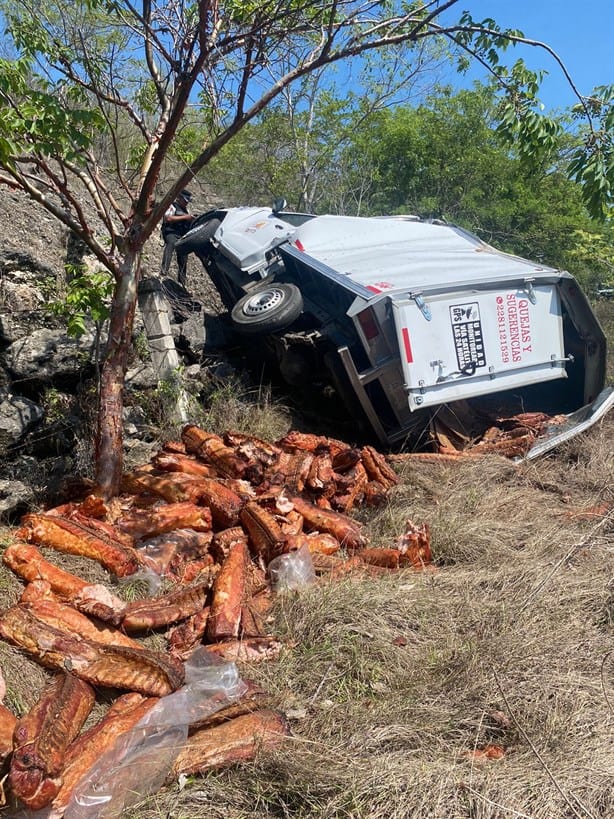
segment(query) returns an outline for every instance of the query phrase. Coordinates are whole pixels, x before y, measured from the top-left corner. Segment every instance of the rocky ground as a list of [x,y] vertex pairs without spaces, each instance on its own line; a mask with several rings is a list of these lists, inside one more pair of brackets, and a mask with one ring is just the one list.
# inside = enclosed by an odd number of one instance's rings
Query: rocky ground
[[[64,476],[86,472],[91,468],[93,417],[95,409],[95,369],[92,365],[97,341],[93,325],[79,340],[66,337],[65,322],[50,309],[53,302],[61,302],[66,291],[67,268],[78,260],[79,248],[65,227],[21,193],[0,188],[0,455],[0,516],[13,520],[26,509],[59,492]],[[173,312],[173,332],[197,394],[203,363],[207,373],[221,365],[222,376],[233,368],[216,355],[227,343],[220,301],[198,259],[189,258],[189,294],[176,288],[174,280],[169,282]],[[150,364],[142,322],[138,315],[135,325],[133,362],[129,373],[126,415],[126,451],[146,460],[153,443],[152,419],[143,408],[142,391],[156,391],[158,383]],[[163,245],[157,231],[145,249],[142,276],[158,276]],[[195,190],[194,213],[207,209],[210,204]],[[96,259],[85,257],[85,263],[96,267]]]

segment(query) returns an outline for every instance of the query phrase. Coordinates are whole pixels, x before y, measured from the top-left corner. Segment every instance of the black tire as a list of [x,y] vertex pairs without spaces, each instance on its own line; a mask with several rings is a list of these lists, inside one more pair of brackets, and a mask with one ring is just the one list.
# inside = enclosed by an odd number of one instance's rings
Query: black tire
[[236,330],[244,335],[254,335],[279,331],[287,328],[299,317],[303,309],[303,299],[299,288],[291,284],[274,282],[254,289],[240,299],[234,306],[231,312],[232,321]]
[[195,252],[206,253],[208,244],[211,239],[220,225],[222,220],[216,217],[212,217],[203,223],[192,228],[176,243],[176,247],[186,252]]

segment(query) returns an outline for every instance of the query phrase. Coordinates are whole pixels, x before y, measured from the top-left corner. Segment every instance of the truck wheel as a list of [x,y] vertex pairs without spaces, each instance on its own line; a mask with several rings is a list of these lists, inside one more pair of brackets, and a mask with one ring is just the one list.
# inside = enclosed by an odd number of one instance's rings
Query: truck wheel
[[231,317],[236,330],[245,335],[253,335],[278,331],[286,328],[296,320],[303,310],[303,301],[301,292],[295,285],[284,283],[272,283],[268,285],[252,290],[236,303],[231,312]]
[[175,244],[184,251],[189,252],[205,252],[208,244],[220,225],[222,220],[217,217],[213,217],[191,229]]

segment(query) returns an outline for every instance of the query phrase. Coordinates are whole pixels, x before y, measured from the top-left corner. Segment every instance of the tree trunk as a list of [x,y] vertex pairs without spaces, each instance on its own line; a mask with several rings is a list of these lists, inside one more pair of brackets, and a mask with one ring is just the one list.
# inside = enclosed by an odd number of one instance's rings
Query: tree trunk
[[137,292],[140,267],[140,252],[131,249],[126,252],[120,265],[118,282],[114,293],[110,315],[108,339],[101,374],[99,398],[98,424],[96,442],[95,478],[98,492],[103,498],[108,499],[118,494],[123,466],[123,390],[137,299]]

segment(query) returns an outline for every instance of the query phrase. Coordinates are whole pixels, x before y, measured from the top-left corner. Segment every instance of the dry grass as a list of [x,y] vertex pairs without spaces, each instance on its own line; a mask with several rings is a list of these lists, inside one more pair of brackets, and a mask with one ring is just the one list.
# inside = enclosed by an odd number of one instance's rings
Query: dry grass
[[[515,466],[497,457],[451,465],[404,466],[401,482],[386,507],[363,516],[374,545],[386,545],[402,531],[406,518],[431,523],[436,567],[433,571],[400,573],[381,580],[324,583],[299,594],[278,597],[275,628],[288,647],[276,662],[242,669],[270,690],[275,704],[289,714],[294,734],[282,751],[260,757],[256,762],[198,777],[163,791],[125,815],[134,819],[262,819],[282,817],[333,819],[563,819],[605,819],[614,816],[614,513],[592,517],[581,513],[614,500],[614,415],[596,428],[539,461]],[[43,671],[0,642],[0,661],[9,685],[8,705],[23,714],[42,685]],[[239,406],[230,424],[261,434],[283,428],[288,416],[276,406],[271,417],[266,407],[251,417]],[[0,596],[4,606],[16,598],[20,583],[0,569]],[[505,747],[503,759],[481,761],[472,753],[490,743]]]
[[[278,600],[278,632],[293,647],[276,663],[249,670],[272,692],[279,706],[295,716],[294,737],[282,753],[260,760],[258,764],[207,776],[184,791],[159,795],[154,806],[134,814],[142,819],[159,815],[233,817],[502,817],[522,815],[540,818],[612,815],[614,762],[612,746],[612,629],[607,610],[614,544],[585,536],[574,555],[561,562],[569,550],[552,542],[532,568],[508,562],[490,569],[456,565],[430,573],[406,573],[389,579],[331,584]],[[490,742],[505,746],[507,753],[500,761],[472,762],[471,752]]]
[[284,436],[292,425],[290,411],[283,403],[273,397],[270,387],[263,385],[248,387],[234,377],[222,382],[211,385],[202,417],[200,422],[204,428],[219,433],[230,430],[251,434],[266,440],[275,440]]

